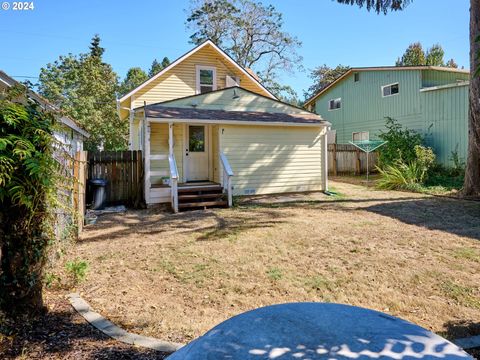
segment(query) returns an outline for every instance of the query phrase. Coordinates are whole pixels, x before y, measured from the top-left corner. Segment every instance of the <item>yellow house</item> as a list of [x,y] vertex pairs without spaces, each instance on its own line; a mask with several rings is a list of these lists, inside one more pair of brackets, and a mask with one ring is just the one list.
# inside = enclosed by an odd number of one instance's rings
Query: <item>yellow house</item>
[[130,126],[129,141],[131,150],[143,150],[145,165],[145,198],[147,205],[162,203],[171,203],[173,210],[221,205],[232,206],[232,195],[248,195],[306,191],[327,191],[327,168],[326,164],[327,148],[326,133],[330,124],[317,115],[280,101],[260,83],[254,74],[242,68],[211,41],[206,41],[172,63],[160,72],[117,101],[118,114],[123,119],[128,118]]

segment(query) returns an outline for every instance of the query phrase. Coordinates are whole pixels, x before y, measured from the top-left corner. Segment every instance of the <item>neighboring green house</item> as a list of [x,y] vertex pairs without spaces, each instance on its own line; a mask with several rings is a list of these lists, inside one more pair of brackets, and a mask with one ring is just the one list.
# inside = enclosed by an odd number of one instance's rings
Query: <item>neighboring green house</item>
[[[306,102],[306,108],[315,112],[332,124],[332,129],[336,134],[336,143],[343,144],[353,140],[376,139],[385,126],[386,117],[394,118],[404,126],[424,134],[428,145],[434,149],[439,163],[452,166],[452,152],[456,151],[462,160],[466,159],[467,150],[468,90],[469,72],[465,70],[428,66],[417,66],[415,67],[391,67],[353,68]],[[333,134],[329,138],[329,142],[335,142]]]

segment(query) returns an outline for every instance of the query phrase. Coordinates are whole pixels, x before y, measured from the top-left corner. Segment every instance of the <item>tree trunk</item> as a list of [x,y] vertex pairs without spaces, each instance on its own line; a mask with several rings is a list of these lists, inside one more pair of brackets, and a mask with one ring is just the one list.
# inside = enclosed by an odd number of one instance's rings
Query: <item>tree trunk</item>
[[470,0],[470,71],[469,104],[468,137],[468,154],[465,175],[464,187],[462,192],[464,196],[480,196],[480,77],[476,74],[478,61],[477,57],[480,51],[480,42],[475,41],[480,34],[480,0]]

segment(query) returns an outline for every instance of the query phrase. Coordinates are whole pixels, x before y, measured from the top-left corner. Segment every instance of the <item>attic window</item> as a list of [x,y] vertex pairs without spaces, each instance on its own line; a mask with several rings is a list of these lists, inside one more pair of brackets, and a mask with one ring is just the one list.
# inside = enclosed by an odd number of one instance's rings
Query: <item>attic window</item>
[[217,89],[216,78],[216,68],[207,66],[200,66],[196,65],[196,93],[201,94],[213,91]]
[[354,82],[358,82],[360,80],[358,71],[357,73],[354,73]]
[[333,110],[340,109],[341,107],[341,98],[336,98],[338,99],[331,99],[329,102],[329,110]]
[[395,84],[391,84],[383,86],[382,87],[382,97],[386,97],[398,94],[399,92],[399,83],[393,83]]

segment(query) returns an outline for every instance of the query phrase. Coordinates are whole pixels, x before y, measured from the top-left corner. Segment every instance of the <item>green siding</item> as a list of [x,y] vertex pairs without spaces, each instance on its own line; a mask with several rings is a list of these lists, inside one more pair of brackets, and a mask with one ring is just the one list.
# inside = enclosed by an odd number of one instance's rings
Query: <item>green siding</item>
[[[443,85],[468,78],[468,74],[429,70],[383,70],[381,71],[363,71],[359,73],[359,81],[355,82],[352,74],[324,93],[316,100],[315,107],[316,112],[326,120],[332,123],[332,129],[337,131],[337,143],[342,144],[351,141],[353,132],[370,131],[370,139],[378,138],[379,133],[384,130],[386,117],[391,117],[399,121],[402,125],[426,135],[427,143],[433,147],[440,162],[446,165],[450,165],[451,152],[457,148],[460,156],[466,159],[466,134],[468,102],[468,86],[461,86],[433,91],[421,92],[427,78],[430,85]],[[381,86],[399,82],[399,94],[387,97],[382,97]],[[328,111],[329,100],[342,97],[342,105],[340,109]]]

